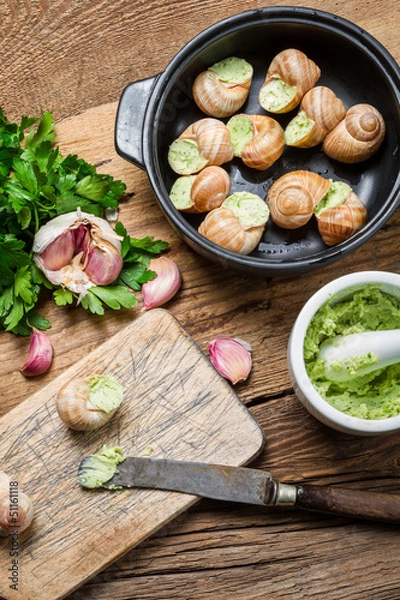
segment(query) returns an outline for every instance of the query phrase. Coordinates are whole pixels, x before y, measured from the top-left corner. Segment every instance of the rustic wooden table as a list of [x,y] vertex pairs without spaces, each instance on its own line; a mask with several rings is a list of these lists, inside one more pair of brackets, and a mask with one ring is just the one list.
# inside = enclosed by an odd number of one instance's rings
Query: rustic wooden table
[[[254,365],[250,378],[235,390],[262,427],[266,438],[265,449],[253,466],[269,469],[281,481],[344,485],[358,489],[399,492],[400,446],[397,434],[378,438],[358,438],[331,431],[310,416],[294,396],[286,365],[286,350],[290,330],[301,307],[314,292],[335,277],[364,268],[400,272],[398,249],[400,216],[396,213],[379,233],[362,248],[332,266],[296,278],[256,279],[222,269],[193,253],[171,229],[158,208],[145,173],[117,157],[113,148],[113,126],[117,102],[126,83],[160,73],[185,43],[209,25],[242,11],[268,5],[304,5],[301,1],[264,2],[231,0],[193,2],[189,0],[101,0],[95,3],[88,0],[18,2],[3,0],[0,7],[1,91],[0,102],[9,120],[51,109],[57,122],[61,150],[76,153],[128,184],[120,216],[132,236],[152,235],[170,242],[169,256],[177,262],[184,278],[180,293],[166,306],[206,354],[209,340],[217,334],[239,336],[252,344]],[[296,512],[267,513],[259,509],[203,500],[72,593],[68,600],[93,599],[122,600],[272,598],[400,600],[400,537],[397,529],[388,525]],[[6,413],[137,317],[140,308],[93,318],[80,309],[57,308],[45,297],[40,310],[52,321],[51,338],[57,354],[50,372],[39,378],[26,381],[19,371],[30,340],[1,333],[0,414]],[[399,6],[391,0],[310,0],[306,5],[331,12],[353,21],[381,41],[396,59],[400,61]]]

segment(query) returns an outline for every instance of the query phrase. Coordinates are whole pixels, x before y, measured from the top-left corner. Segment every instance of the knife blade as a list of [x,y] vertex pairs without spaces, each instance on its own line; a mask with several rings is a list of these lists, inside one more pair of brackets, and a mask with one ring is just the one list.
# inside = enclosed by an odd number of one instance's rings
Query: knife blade
[[[148,457],[131,457],[125,458],[118,466],[116,473],[101,486],[106,489],[125,488],[144,488],[159,489],[186,493],[212,499],[273,507],[288,507],[355,518],[400,523],[400,495],[378,492],[368,492],[342,487],[301,484],[287,484],[274,480],[269,472],[259,469]],[[86,459],[80,465],[81,472]]]

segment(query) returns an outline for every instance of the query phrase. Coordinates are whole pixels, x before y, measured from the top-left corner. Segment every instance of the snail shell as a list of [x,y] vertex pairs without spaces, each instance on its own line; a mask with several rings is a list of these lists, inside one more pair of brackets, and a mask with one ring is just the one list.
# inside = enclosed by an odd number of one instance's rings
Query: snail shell
[[218,166],[211,166],[206,168],[196,175],[191,190],[191,195],[194,207],[194,212],[200,213],[207,212],[219,207],[228,195],[231,187],[231,182],[228,173],[222,168]]
[[275,181],[269,190],[267,200],[270,211],[271,219],[279,226],[286,229],[295,229],[304,225],[310,220],[314,213],[314,209],[316,205],[328,191],[330,186],[329,181],[316,173],[299,169],[298,171],[288,172]]
[[79,431],[91,431],[99,428],[109,421],[119,406],[107,411],[95,407],[89,400],[89,383],[92,377],[78,377],[69,381],[60,389],[56,399],[56,406],[59,416],[66,425],[72,429]]
[[[244,60],[231,57],[200,73],[196,78],[192,87],[193,98],[199,108],[207,115],[220,118],[227,117],[235,113],[242,107],[248,96],[252,80],[253,72],[253,68]],[[218,68],[219,64],[229,66],[229,62],[243,63],[242,76],[236,82],[234,78],[224,79]],[[215,66],[217,70],[213,70]]]
[[[247,119],[251,122],[252,134],[251,139],[240,149],[240,157],[246,166],[259,170],[265,170],[271,166],[282,155],[285,146],[284,131],[280,124],[273,118],[263,115],[255,115],[239,114],[231,118],[227,125],[228,130],[236,120],[243,119]],[[231,130],[231,140],[233,134]]]
[[318,229],[325,244],[329,246],[332,246],[348,239],[360,230],[367,223],[367,211],[365,206],[359,197],[351,190],[344,203],[338,206],[324,210],[317,219],[318,223]]
[[324,140],[322,148],[325,153],[331,158],[344,163],[356,163],[361,162],[371,157],[379,148],[383,141],[386,131],[386,126],[383,118],[379,111],[371,105],[363,103],[355,105],[348,110],[344,119],[328,134]]
[[[286,49],[276,55],[269,66],[265,80],[259,92],[259,101],[262,107],[267,111],[279,114],[288,112],[297,106],[300,102],[305,93],[311,89],[319,78],[321,74],[320,68],[302,52],[296,49]],[[276,102],[276,96],[274,92],[276,82],[282,82],[289,93],[284,100]],[[294,89],[288,89],[287,86]]]
[[[0,536],[7,536],[13,529],[18,528],[18,532],[22,532],[30,526],[34,516],[34,507],[33,503],[29,497],[17,487],[12,485],[13,483],[6,473],[0,471]],[[10,498],[18,498],[18,503],[12,504]]]
[[[330,88],[323,86],[315,86],[305,94],[300,104],[299,114],[290,122],[285,131],[285,141],[287,145],[304,148],[310,148],[315,146],[322,142],[326,135],[338,125],[344,118],[346,114],[346,109],[343,103]],[[305,134],[301,134],[301,129],[298,135],[291,135],[292,131],[295,131],[297,122],[303,118],[313,121],[310,124],[311,128]]]
[[240,223],[238,219],[231,210],[221,206],[207,214],[204,220],[200,225],[198,230],[200,234],[216,244],[225,248],[228,250],[242,254],[248,254],[254,250],[261,239],[264,229],[264,225],[251,228],[246,230]]
[[231,183],[229,175],[222,167],[216,166],[210,166],[205,168],[197,174],[180,176],[174,183],[170,192],[170,198],[175,207],[182,212],[193,213],[204,213],[219,207],[229,194]]
[[[185,175],[198,172],[206,166],[215,165],[219,166],[229,161],[233,158],[233,151],[229,131],[223,122],[208,116],[193,123],[183,131],[177,139],[171,144],[168,155],[168,161],[172,169],[179,174]],[[185,156],[186,148],[181,153],[180,144],[182,140],[187,141],[193,145],[197,154],[197,160],[188,162]]]

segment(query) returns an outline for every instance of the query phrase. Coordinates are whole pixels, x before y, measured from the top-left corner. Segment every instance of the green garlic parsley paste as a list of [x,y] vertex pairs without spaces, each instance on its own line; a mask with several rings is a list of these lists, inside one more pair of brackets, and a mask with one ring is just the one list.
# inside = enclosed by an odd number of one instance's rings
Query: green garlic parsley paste
[[327,339],[340,335],[346,335],[368,331],[400,329],[400,302],[393,296],[382,291],[379,284],[369,284],[352,292],[344,298],[333,297],[320,308],[311,320],[304,342],[304,355],[306,369],[312,383],[320,395],[335,408],[352,416],[365,419],[380,419],[387,418],[400,414],[400,364],[396,364],[345,382],[334,382],[327,379],[324,374],[324,360],[318,358],[320,345]]

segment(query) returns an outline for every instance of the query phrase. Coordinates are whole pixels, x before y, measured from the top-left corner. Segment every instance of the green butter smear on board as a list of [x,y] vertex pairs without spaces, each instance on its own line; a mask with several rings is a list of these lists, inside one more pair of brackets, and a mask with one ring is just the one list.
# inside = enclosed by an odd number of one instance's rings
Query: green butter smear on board
[[[360,288],[356,288],[345,296],[332,296],[316,313],[309,324],[304,343],[304,356],[306,370],[314,387],[321,396],[334,407],[340,411],[355,417],[371,420],[389,418],[400,414],[400,364],[396,364],[345,382],[329,381],[324,374],[325,360],[318,358],[320,346],[325,340],[340,335],[348,335],[368,331],[400,329],[400,302],[393,296],[383,291],[379,284],[370,284]],[[366,349],[365,362],[373,360]]]

